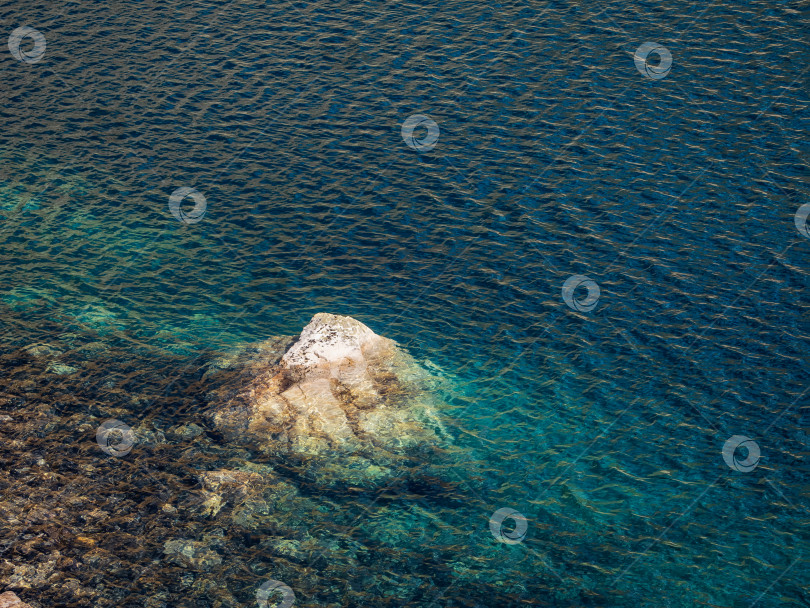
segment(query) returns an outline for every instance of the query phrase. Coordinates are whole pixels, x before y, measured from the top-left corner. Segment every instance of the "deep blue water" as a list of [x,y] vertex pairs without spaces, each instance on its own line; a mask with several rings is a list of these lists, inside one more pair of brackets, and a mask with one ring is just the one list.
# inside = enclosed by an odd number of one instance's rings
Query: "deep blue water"
[[[403,596],[390,605],[494,606],[470,580],[504,590],[499,606],[810,606],[808,581],[808,277],[810,241],[794,224],[794,215],[808,199],[809,16],[805,2],[676,2],[334,3],[137,2],[122,4],[14,2],[0,8],[5,33],[26,24],[43,33],[48,47],[38,63],[19,62],[3,45],[0,153],[0,239],[3,306],[26,319],[28,332],[50,318],[74,329],[161,347],[192,357],[203,349],[299,331],[316,311],[352,315],[451,377],[446,418],[466,467],[448,459],[448,469],[473,500],[426,515],[389,505],[371,518],[368,528],[399,517],[425,534],[381,539],[387,549],[430,553],[447,568],[430,581],[432,603]],[[505,506],[524,514],[530,527],[523,543],[494,544],[487,524],[492,512]],[[169,212],[169,195],[184,185],[204,194],[208,206],[200,222],[184,224]],[[762,458],[751,472],[734,471],[723,461],[723,445],[734,434],[754,439]],[[585,275],[600,286],[595,309],[579,313],[564,303],[562,287],[571,275]],[[672,55],[671,72],[657,80],[634,66],[634,52],[647,40],[663,45]],[[428,115],[439,128],[435,148],[419,152],[406,145],[400,128],[411,115]],[[31,338],[10,321],[2,328],[6,345]],[[409,588],[416,573],[385,572],[393,587]],[[342,606],[367,605],[347,592]],[[318,605],[318,599],[298,596],[300,605]]]

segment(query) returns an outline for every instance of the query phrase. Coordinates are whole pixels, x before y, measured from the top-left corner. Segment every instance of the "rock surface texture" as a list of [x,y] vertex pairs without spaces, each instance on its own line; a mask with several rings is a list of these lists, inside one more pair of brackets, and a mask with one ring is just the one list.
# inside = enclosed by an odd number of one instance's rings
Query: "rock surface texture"
[[0,594],[0,608],[32,608],[29,604],[22,602],[14,592],[8,591]]
[[274,338],[245,349],[229,358],[220,359],[208,374],[215,387],[208,395],[212,423],[229,440],[275,454],[288,454],[306,459],[314,474],[322,481],[366,485],[385,480],[391,473],[390,467],[428,451],[439,443],[442,434],[431,392],[431,376],[393,341],[378,335],[362,323],[349,317],[320,313],[315,315],[297,339]]

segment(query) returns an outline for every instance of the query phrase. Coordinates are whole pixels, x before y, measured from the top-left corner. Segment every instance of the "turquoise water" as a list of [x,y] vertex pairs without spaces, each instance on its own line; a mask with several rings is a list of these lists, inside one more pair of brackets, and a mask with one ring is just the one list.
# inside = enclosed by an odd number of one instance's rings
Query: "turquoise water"
[[[47,54],[35,64],[1,53],[5,96],[0,144],[0,218],[5,350],[75,334],[174,362],[161,381],[176,391],[176,370],[192,369],[210,351],[279,334],[296,335],[316,311],[350,315],[398,342],[444,378],[445,422],[456,446],[437,467],[446,473],[444,490],[398,489],[385,496],[311,494],[314,511],[340,506],[334,527],[314,523],[308,535],[339,552],[278,570],[278,557],[247,542],[221,551],[254,565],[255,583],[240,577],[229,589],[246,606],[266,575],[285,579],[302,606],[808,606],[807,363],[808,240],[794,225],[794,214],[807,200],[808,14],[797,2],[704,4],[681,2],[592,5],[573,3],[322,4],[138,3],[114,8],[79,4],[16,3],[0,9],[7,30],[27,23],[47,36]],[[635,49],[650,39],[664,45],[674,57],[670,74],[661,79],[646,78],[633,63]],[[493,542],[488,519],[499,508],[516,509],[529,521],[526,539],[514,545]],[[752,472],[733,471],[723,460],[723,445],[733,435],[750,436],[761,448],[761,461]],[[203,192],[208,206],[201,221],[185,225],[170,214],[169,195],[184,185]],[[441,133],[433,150],[417,152],[404,143],[400,126],[412,114],[429,115]],[[601,289],[594,310],[577,313],[563,301],[562,286],[571,275],[588,275]],[[147,596],[172,605],[218,605],[211,591],[186,604],[180,588],[168,582]],[[101,595],[121,605],[146,605],[132,596],[109,589]]]

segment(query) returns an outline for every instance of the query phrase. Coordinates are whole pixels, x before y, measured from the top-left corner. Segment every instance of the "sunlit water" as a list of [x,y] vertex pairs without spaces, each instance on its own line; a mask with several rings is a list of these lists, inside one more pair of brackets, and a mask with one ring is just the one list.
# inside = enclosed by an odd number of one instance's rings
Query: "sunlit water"
[[[244,606],[265,578],[284,578],[302,606],[808,606],[807,352],[810,242],[794,226],[794,214],[807,198],[808,16],[796,2],[698,4],[680,1],[661,4],[481,3],[138,3],[109,7],[91,3],[15,3],[0,8],[5,31],[27,23],[47,36],[44,59],[27,65],[2,51],[0,226],[4,349],[84,334],[121,349],[154,349],[177,362],[149,389],[156,393],[206,352],[278,334],[295,335],[317,311],[350,315],[398,342],[444,378],[445,422],[457,447],[445,464],[454,488],[447,496],[324,496],[323,509],[340,504],[340,525],[329,531],[318,522],[310,534],[360,562],[306,563],[282,566],[254,540],[223,552],[223,560],[242,560],[258,573],[223,581]],[[671,72],[663,79],[646,78],[634,66],[633,52],[647,40],[665,45],[674,57]],[[751,473],[734,472],[723,460],[722,446],[733,434],[751,437],[761,449],[761,461]],[[514,508],[529,520],[526,539],[513,545],[494,542],[488,519],[499,508]],[[575,312],[563,302],[562,285],[571,275],[586,275],[599,284],[600,298],[592,312]],[[203,220],[185,225],[169,213],[169,194],[183,186],[197,188],[208,200]],[[429,115],[441,132],[434,149],[419,153],[404,143],[400,126],[412,114]],[[220,605],[212,593],[207,604],[164,582],[155,605]],[[143,605],[148,592],[111,585],[100,595],[121,605]],[[120,416],[138,420],[134,405]]]

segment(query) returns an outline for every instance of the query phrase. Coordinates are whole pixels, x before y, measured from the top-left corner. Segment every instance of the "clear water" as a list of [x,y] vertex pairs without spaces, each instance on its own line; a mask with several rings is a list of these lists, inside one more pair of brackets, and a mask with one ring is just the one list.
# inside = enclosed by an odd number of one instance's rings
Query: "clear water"
[[[296,334],[317,311],[351,315],[398,342],[448,376],[446,423],[457,447],[442,464],[457,486],[444,500],[328,497],[342,505],[340,529],[312,528],[311,536],[347,546],[357,543],[378,558],[343,564],[337,549],[329,564],[304,562],[281,572],[302,606],[808,606],[808,256],[810,241],[794,227],[794,213],[808,200],[808,12],[803,2],[676,2],[665,3],[330,3],[139,2],[124,4],[14,2],[0,8],[5,31],[27,23],[47,36],[44,59],[29,65],[1,51],[4,95],[0,141],[0,221],[3,339],[7,349],[57,339],[53,332],[91,332],[105,342],[160,349],[191,362],[204,351],[278,334]],[[253,552],[255,583],[223,570],[222,581],[245,606],[266,577],[280,578],[276,557]],[[494,543],[488,519],[499,508],[514,508],[529,520],[527,538],[515,545]],[[751,473],[733,471],[723,462],[723,445],[733,434],[751,437],[761,449],[761,461]],[[435,149],[417,153],[402,141],[401,124],[412,114],[427,114],[441,130]],[[169,213],[169,195],[180,186],[196,187],[208,200],[203,220],[185,225]],[[632,54],[647,40],[663,44],[673,54],[672,72],[660,80],[637,71]],[[601,289],[595,310],[576,313],[563,302],[562,285],[571,275],[588,275]],[[219,605],[186,602],[165,582],[165,605]],[[101,595],[134,606],[137,588],[117,596],[111,587]]]

